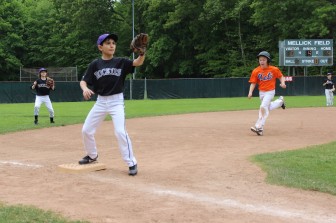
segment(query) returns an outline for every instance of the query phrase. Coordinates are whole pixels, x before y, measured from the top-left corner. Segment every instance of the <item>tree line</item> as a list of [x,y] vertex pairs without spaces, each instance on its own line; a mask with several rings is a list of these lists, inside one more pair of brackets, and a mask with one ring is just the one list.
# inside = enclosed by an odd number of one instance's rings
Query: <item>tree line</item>
[[275,1],[251,0],[136,0],[0,0],[0,81],[13,81],[18,80],[20,67],[57,67],[78,66],[79,76],[84,73],[87,66],[92,60],[100,55],[96,45],[97,37],[103,33],[116,33],[119,37],[115,56],[133,58],[129,46],[133,36],[133,15],[132,5],[134,5],[134,27],[135,35],[141,32],[148,33],[150,38],[145,64],[136,70],[136,78],[205,78],[228,77],[244,77],[249,76],[252,70],[257,64],[256,56],[260,51],[265,50],[271,53],[274,65],[278,65],[278,42],[285,39],[334,39],[336,34],[336,0],[289,0]]

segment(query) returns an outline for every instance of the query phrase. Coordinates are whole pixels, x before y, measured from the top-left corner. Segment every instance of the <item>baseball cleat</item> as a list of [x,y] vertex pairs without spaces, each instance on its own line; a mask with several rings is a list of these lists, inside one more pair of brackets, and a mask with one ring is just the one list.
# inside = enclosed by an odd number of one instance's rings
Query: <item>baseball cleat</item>
[[87,156],[83,157],[82,160],[79,161],[79,163],[80,165],[92,163],[96,161],[97,161],[98,155],[97,156],[97,157],[93,159],[91,157]]
[[263,129],[254,127],[251,127],[251,131],[255,133],[259,136],[262,136],[263,134]]
[[35,125],[38,125],[38,121],[36,119],[34,122]]
[[279,99],[283,101],[283,104],[281,106],[282,109],[285,109],[286,108],[285,101],[283,96],[280,96]]
[[136,165],[129,167],[129,175],[133,176],[137,174],[137,163]]

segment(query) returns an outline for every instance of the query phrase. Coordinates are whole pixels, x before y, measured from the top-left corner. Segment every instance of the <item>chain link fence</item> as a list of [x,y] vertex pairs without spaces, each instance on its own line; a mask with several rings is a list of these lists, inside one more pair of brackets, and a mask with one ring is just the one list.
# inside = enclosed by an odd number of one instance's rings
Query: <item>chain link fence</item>
[[[52,78],[56,81],[63,82],[73,82],[78,81],[78,76],[77,67],[44,67],[46,68],[48,72],[48,76]],[[35,81],[38,77],[38,72],[40,68],[26,68],[20,67],[20,82],[31,82]]]

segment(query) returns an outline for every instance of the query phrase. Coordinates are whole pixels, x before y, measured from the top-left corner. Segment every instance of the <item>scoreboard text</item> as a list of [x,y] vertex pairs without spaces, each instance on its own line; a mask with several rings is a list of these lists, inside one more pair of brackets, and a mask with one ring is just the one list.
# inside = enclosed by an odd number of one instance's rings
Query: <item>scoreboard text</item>
[[279,43],[280,49],[280,65],[287,66],[333,66],[333,39],[310,39],[296,40],[285,40]]

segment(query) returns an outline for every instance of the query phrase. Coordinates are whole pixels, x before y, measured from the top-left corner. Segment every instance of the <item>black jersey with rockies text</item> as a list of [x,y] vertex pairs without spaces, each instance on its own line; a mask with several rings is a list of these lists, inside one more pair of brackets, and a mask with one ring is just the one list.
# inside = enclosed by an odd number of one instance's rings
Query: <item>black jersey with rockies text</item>
[[113,58],[109,60],[105,60],[98,58],[91,62],[88,67],[82,79],[84,81],[89,85],[93,87],[93,91],[99,95],[104,96],[112,95],[122,93],[124,89],[124,85],[125,79],[127,74],[135,72],[134,71],[133,61],[126,58]]
[[51,90],[47,85],[47,83],[46,85],[47,80],[38,79],[36,80],[37,84],[35,88],[36,92],[36,95],[41,96],[49,95],[50,94],[50,90]]
[[326,89],[333,89],[334,83],[331,79],[327,79],[323,82],[326,83],[325,88]]

